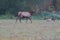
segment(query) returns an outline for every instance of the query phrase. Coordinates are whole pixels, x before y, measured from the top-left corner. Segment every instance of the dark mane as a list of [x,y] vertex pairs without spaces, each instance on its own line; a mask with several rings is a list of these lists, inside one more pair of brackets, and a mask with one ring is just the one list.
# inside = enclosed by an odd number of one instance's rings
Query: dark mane
[[28,12],[32,14],[31,15],[35,12],[34,11],[30,11]]

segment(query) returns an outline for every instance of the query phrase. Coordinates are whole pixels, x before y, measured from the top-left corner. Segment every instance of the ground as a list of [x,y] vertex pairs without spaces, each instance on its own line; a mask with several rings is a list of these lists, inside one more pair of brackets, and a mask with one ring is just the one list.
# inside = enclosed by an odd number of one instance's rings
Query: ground
[[45,20],[32,20],[32,23],[28,22],[27,24],[24,19],[23,21],[22,19],[22,23],[19,23],[19,20],[16,24],[15,21],[16,20],[0,20],[0,40],[60,40],[60,20],[56,20],[55,22],[48,22]]

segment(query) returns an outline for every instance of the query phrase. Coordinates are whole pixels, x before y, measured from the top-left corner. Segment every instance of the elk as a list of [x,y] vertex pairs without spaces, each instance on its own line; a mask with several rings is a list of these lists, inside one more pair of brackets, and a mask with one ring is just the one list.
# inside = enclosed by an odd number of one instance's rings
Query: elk
[[32,21],[30,17],[32,16],[33,12],[34,11],[19,11],[18,14],[18,18],[17,16],[16,23],[19,18],[19,20],[21,24],[21,19],[27,18],[26,19],[26,23],[28,20],[28,18],[31,22],[32,24]]

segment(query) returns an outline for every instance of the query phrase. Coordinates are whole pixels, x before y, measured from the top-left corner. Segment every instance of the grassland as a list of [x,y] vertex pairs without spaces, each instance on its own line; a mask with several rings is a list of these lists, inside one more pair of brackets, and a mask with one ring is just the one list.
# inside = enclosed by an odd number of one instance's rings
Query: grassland
[[22,20],[22,23],[19,23],[19,20],[16,24],[15,21],[16,20],[12,20],[8,19],[10,20],[0,20],[0,40],[60,40],[60,20],[56,20],[55,22],[48,22],[45,20],[31,20],[34,22],[30,23],[29,20],[26,24],[25,20]]

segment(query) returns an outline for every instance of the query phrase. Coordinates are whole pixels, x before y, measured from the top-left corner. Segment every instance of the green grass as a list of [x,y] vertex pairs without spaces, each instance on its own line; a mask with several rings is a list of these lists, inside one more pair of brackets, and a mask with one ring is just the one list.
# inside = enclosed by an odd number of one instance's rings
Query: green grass
[[[38,20],[45,20],[45,18],[49,18],[53,16],[54,16],[56,20],[60,20],[60,14],[58,12],[53,14],[54,13],[46,12],[44,13],[40,13],[35,15],[35,14],[30,17],[35,20],[37,19]],[[7,15],[0,15],[0,19],[16,19],[16,17],[15,16],[6,14]]]

